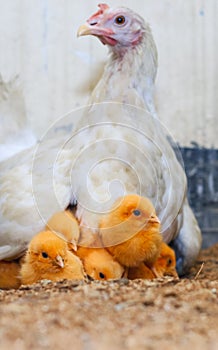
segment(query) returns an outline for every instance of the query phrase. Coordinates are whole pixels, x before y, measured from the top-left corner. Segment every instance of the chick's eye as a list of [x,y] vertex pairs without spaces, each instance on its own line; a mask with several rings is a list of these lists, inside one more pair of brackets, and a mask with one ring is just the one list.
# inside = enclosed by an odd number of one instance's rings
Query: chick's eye
[[120,15],[121,16],[117,16],[115,19],[115,23],[119,25],[123,25],[124,24],[126,20],[124,16]]
[[167,261],[167,266],[170,266],[172,263],[172,259],[170,257]]
[[141,211],[137,209],[135,210],[133,210],[133,214],[136,216],[140,216],[141,215]]
[[41,254],[43,258],[48,258],[48,254],[46,252],[42,252]]
[[99,276],[102,280],[103,279],[105,278],[105,275],[101,272],[100,271]]

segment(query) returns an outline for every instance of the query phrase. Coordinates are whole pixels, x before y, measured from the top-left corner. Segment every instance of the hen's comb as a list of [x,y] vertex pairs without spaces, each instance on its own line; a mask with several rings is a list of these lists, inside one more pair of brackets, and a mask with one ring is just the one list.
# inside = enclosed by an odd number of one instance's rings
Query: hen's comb
[[100,15],[102,15],[105,11],[109,9],[109,6],[108,5],[104,3],[100,3],[99,5],[98,3],[99,10],[89,18],[89,20],[93,20],[94,19]]

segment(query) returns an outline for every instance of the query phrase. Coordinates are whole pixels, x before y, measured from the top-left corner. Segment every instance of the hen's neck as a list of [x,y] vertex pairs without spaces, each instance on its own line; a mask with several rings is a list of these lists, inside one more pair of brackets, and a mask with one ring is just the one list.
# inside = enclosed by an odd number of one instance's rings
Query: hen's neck
[[153,90],[157,69],[157,50],[149,28],[144,32],[140,43],[134,46],[126,48],[112,48],[110,54],[110,59],[106,65],[102,76],[91,96],[91,103],[97,103],[107,101],[114,101],[134,105],[145,108],[155,116],[155,110],[153,100]]

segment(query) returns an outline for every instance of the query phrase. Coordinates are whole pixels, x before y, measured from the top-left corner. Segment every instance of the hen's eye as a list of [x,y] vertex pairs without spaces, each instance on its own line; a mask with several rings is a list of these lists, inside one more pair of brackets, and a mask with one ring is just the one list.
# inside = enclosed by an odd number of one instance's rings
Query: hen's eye
[[141,215],[141,211],[137,209],[135,210],[133,210],[133,214],[136,216],[140,216]]
[[125,22],[126,21],[124,16],[117,16],[115,19],[115,23],[119,25],[123,25]]
[[41,254],[43,258],[48,258],[48,254],[46,252],[42,252]]
[[105,278],[105,275],[101,272],[100,271],[99,276],[102,280],[103,279]]

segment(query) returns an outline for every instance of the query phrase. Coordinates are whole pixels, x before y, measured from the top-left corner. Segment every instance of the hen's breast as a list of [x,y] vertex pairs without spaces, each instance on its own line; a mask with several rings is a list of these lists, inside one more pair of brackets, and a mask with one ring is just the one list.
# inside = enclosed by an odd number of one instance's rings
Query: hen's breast
[[152,200],[162,224],[162,232],[167,232],[166,240],[172,239],[172,235],[168,229],[172,225],[180,210],[183,203],[186,186],[186,179],[182,168],[176,159],[173,151],[165,136],[166,132],[158,120],[142,109],[120,103],[111,102],[94,105],[89,112],[89,132],[84,131],[84,137],[80,134],[81,140],[85,140],[85,145],[77,155],[71,174],[73,190],[78,200],[78,206],[77,215],[83,225],[98,228],[99,217],[110,209],[117,197],[130,193],[137,193]]

